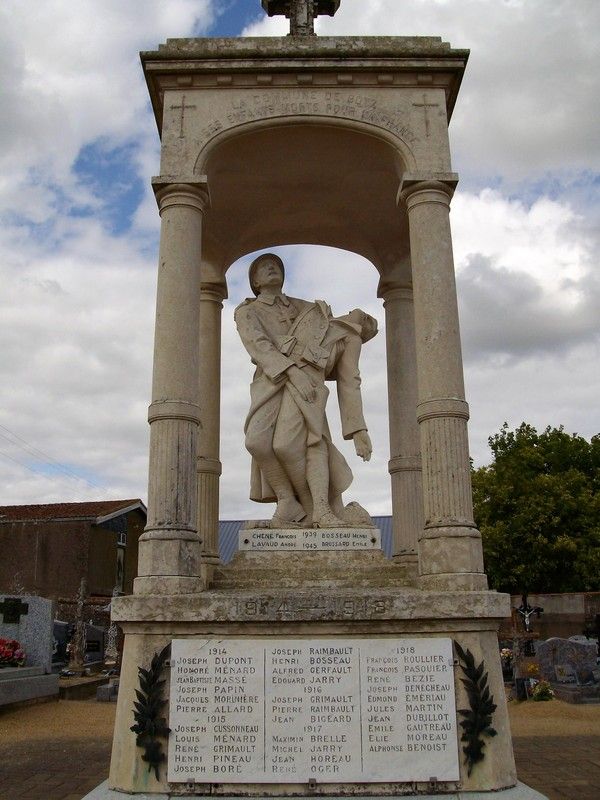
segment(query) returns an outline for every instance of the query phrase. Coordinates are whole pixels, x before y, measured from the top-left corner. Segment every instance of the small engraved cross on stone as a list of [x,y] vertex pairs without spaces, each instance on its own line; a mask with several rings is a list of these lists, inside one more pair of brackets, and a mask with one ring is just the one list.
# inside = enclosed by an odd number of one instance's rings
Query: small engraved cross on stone
[[262,0],[262,6],[265,12],[270,16],[283,15],[290,20],[290,36],[314,36],[314,19],[320,15],[334,16],[339,7],[340,0]]
[[180,110],[180,127],[179,138],[184,138],[184,114],[187,109],[196,108],[196,105],[192,104],[186,104],[185,99],[185,93],[182,97],[182,102],[178,105],[174,105],[170,106],[171,110]]
[[6,624],[19,624],[21,615],[27,615],[29,607],[27,603],[21,602],[20,598],[5,597],[3,602],[0,605],[0,612],[3,617],[3,622]]
[[429,121],[428,108],[439,107],[439,103],[428,103],[426,97],[425,93],[422,95],[423,101],[422,103],[412,103],[413,107],[423,108],[425,127],[425,131],[426,137],[429,137]]

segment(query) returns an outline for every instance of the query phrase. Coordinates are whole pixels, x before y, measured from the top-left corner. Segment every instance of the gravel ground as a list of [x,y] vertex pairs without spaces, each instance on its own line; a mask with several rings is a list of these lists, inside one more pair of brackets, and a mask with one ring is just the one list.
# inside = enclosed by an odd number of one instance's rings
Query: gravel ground
[[82,701],[66,700],[34,704],[15,709],[0,710],[0,743],[16,742],[36,739],[97,739],[112,738],[116,707],[116,703],[98,703],[94,698]]
[[579,705],[566,703],[556,699],[537,702],[530,700],[523,702],[510,701],[508,705],[512,734],[516,737],[545,737],[600,736],[600,704],[594,705]]

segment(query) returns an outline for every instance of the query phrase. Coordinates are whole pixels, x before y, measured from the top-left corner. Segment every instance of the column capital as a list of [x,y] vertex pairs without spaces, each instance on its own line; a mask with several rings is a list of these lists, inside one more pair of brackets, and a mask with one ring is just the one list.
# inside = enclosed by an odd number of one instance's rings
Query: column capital
[[210,198],[207,177],[203,175],[196,175],[192,176],[154,176],[151,181],[160,213],[167,207],[180,205],[194,207],[203,214],[210,205]]
[[227,285],[225,281],[219,283],[211,282],[201,281],[200,288],[200,300],[206,300],[222,304],[223,300],[228,297]]
[[384,299],[384,309],[387,303],[396,300],[413,301],[413,291],[412,284],[396,282],[397,281],[388,281],[381,279],[378,287],[377,296]]
[[[433,202],[443,202],[448,205],[458,182],[458,175],[454,173],[407,173],[402,178],[397,196],[397,204],[406,203],[409,207],[414,205],[415,195],[421,195],[421,201],[426,200]],[[430,193],[429,198],[423,198],[421,193]],[[413,198],[413,202],[409,202],[409,198]]]

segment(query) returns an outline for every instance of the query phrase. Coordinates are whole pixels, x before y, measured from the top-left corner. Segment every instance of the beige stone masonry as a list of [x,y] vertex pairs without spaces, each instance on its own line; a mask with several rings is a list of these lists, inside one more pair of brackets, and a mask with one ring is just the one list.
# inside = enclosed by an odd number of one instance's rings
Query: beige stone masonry
[[389,471],[391,476],[393,519],[393,558],[409,564],[417,564],[417,542],[423,528],[423,502],[419,429],[416,416],[417,396],[417,379],[413,295],[412,286],[404,286],[392,283],[380,287],[379,295],[383,297],[386,316],[386,345],[388,380],[388,400],[390,451]]
[[147,527],[139,542],[139,567],[135,587],[137,594],[156,590],[157,582],[148,580],[161,575],[161,593],[180,591],[197,591],[200,587],[200,541],[197,528],[196,452],[200,412],[198,401],[199,361],[198,357],[200,276],[202,216],[208,202],[206,181],[197,179],[192,183],[173,183],[162,180],[154,184],[161,217],[161,237],[157,293],[152,400],[149,411],[150,433],[150,453]]
[[202,542],[202,561],[206,564],[218,564],[219,480],[222,468],[219,458],[220,448],[221,325],[221,314],[223,301],[227,296],[226,284],[202,282],[200,287],[199,324],[199,351],[201,355],[199,373],[199,399],[203,423],[198,433],[197,471],[198,475],[198,532]]
[[[305,637],[313,641],[321,637],[355,637],[388,636],[396,638],[419,636],[450,637],[472,651],[478,664],[483,660],[498,708],[492,720],[499,736],[486,739],[486,758],[469,776],[461,754],[460,790],[465,791],[497,790],[515,785],[516,779],[497,643],[497,627],[509,608],[509,597],[492,592],[427,592],[416,589],[371,586],[356,588],[306,589],[240,588],[166,597],[137,596],[114,598],[113,618],[124,628],[126,639],[118,707],[109,785],[125,792],[166,792],[176,787],[166,783],[164,768],[159,782],[147,769],[129,731],[131,711],[137,685],[137,666],[150,664],[151,657],[173,638],[248,636],[251,640],[272,636]],[[403,784],[327,784],[318,784],[316,794],[351,796],[405,795],[408,789],[422,793],[428,787]],[[306,786],[291,784],[256,785],[244,784],[244,795],[261,797],[306,794]],[[460,669],[455,668],[457,708],[469,707]],[[224,782],[212,787],[212,794],[233,797],[240,788]],[[458,786],[437,785],[437,792],[455,792]],[[168,693],[169,669],[163,674],[167,682],[165,697]],[[193,794],[199,788],[191,786],[186,793]]]
[[473,517],[467,431],[468,407],[464,399],[464,385],[449,213],[450,200],[456,181],[455,175],[443,180],[425,180],[420,176],[406,175],[403,180],[400,197],[408,211],[415,309],[416,353],[418,392],[417,417],[420,426],[425,528],[419,543],[419,567],[422,588],[447,588],[486,589],[480,533],[476,531]]
[[[133,596],[112,599],[112,617],[124,630],[125,639],[109,787],[146,796],[394,796],[431,793],[431,785],[402,783],[342,784],[167,784],[165,764],[160,765],[158,781],[143,759],[131,729],[140,666],[147,669],[154,654],[175,638],[272,637],[307,638],[346,637],[449,637],[472,652],[478,665],[482,661],[497,708],[492,720],[499,735],[485,739],[485,758],[468,774],[459,741],[460,777],[458,784],[435,784],[437,794],[492,793],[517,784],[496,638],[500,621],[510,613],[508,597],[486,589],[480,535],[473,522],[467,435],[468,407],[465,401],[449,210],[457,176],[452,172],[448,126],[469,54],[433,37],[291,37],[169,40],[153,52],[142,53],[142,62],[161,139],[161,177],[154,180],[161,226],[151,424],[148,528],[140,540],[139,572]],[[380,551],[243,551],[227,566],[218,564],[218,531],[221,317],[228,268],[241,256],[293,243],[338,247],[364,256],[379,273],[379,292],[385,306],[394,545],[394,559],[386,560]],[[460,668],[455,664],[456,708],[469,707]],[[170,679],[168,664],[164,671],[166,698]]]

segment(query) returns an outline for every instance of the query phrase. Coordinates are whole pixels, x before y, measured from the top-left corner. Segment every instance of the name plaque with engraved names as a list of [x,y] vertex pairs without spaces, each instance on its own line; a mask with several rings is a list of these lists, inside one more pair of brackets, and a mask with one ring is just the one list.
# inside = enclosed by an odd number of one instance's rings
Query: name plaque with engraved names
[[345,528],[336,528],[332,529],[322,528],[293,530],[281,529],[254,528],[240,531],[239,536],[239,551],[294,551],[351,550],[365,550],[381,549],[381,534],[379,530],[374,528],[363,528],[359,529]]
[[452,642],[449,638],[228,639],[181,639],[172,641],[168,767],[169,782],[224,783],[397,782],[458,781],[459,773]]

